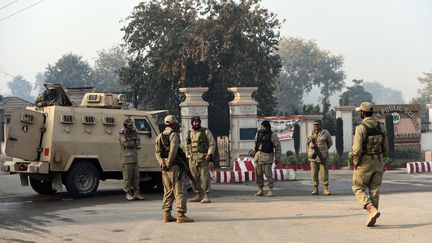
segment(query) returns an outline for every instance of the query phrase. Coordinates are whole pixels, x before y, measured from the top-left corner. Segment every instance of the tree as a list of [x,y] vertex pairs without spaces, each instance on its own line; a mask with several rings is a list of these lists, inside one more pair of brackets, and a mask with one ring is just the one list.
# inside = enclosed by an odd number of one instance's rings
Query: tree
[[421,117],[422,121],[429,121],[429,113],[427,107],[426,109],[426,104],[431,104],[432,102],[432,69],[431,72],[427,73],[427,72],[424,73],[425,77],[418,77],[418,81],[425,86],[417,91],[419,95],[418,97],[412,99],[409,103],[414,104],[420,104],[421,106]]
[[377,82],[364,82],[362,86],[364,87],[365,91],[369,92],[372,96],[375,103],[378,104],[405,104],[402,93],[401,91],[390,88],[385,87],[379,83]]
[[[233,96],[226,91],[229,86],[257,86],[258,90],[254,96],[259,103],[259,114],[264,115],[274,114],[276,105],[273,93],[275,86],[275,78],[278,74],[280,69],[280,60],[277,52],[280,24],[275,15],[262,8],[259,4],[261,0],[243,0],[239,1],[231,0],[159,0],[155,1],[145,1],[136,6],[129,19],[129,24],[123,28],[125,33],[124,38],[133,65],[122,70],[122,76],[130,79],[121,79],[123,83],[140,88],[137,95],[141,102],[147,103],[154,109],[169,108],[171,112],[179,114],[179,105],[182,97],[178,89],[182,87],[192,87],[207,86],[210,90],[203,96],[209,103],[209,126],[216,135],[227,134],[229,129],[228,119],[229,113],[227,104]],[[142,78],[133,75],[123,75],[124,73],[136,74],[132,66],[142,70]]]
[[[373,99],[372,94],[366,91],[362,85],[363,79],[359,80],[353,79],[353,81],[354,85],[349,87],[348,86],[346,91],[342,93],[340,100],[340,105],[343,106],[358,106],[363,102],[375,103],[373,101]],[[361,120],[361,119],[358,114],[353,112],[353,125],[360,124]]]
[[311,91],[313,86],[321,87],[321,99],[323,107],[323,113],[326,114],[329,110],[330,105],[328,101],[329,97],[335,92],[341,90],[344,85],[344,81],[345,75],[342,69],[343,63],[343,56],[333,56],[330,52],[320,49],[314,41],[290,37],[292,38],[282,38],[279,45],[279,53],[281,57],[282,67],[278,80],[276,91],[276,95],[279,111],[285,114],[293,115],[297,111],[301,110],[302,106],[302,99],[304,94]]
[[353,79],[354,86],[349,87],[348,86],[346,91],[342,93],[340,101],[340,105],[345,106],[357,106],[361,103],[364,102],[368,102],[373,103],[373,98],[371,93],[367,92],[363,86],[362,87],[363,80],[359,80]]
[[98,51],[98,59],[96,59],[92,74],[92,80],[91,84],[97,91],[106,92],[120,93],[124,91],[126,87],[120,84],[120,80],[119,73],[121,69],[127,66],[127,54],[123,47],[119,46],[115,46],[107,50]]
[[48,65],[44,74],[46,77],[46,83],[60,83],[64,88],[81,87],[89,87],[91,82],[91,68],[87,62],[82,60],[82,57],[71,53],[64,55],[57,61],[55,65],[48,64]]
[[23,76],[19,75],[15,77],[14,77],[12,81],[8,83],[8,86],[11,91],[12,95],[15,96],[19,97],[27,101],[32,102],[36,99],[31,95],[32,85],[26,80],[25,80]]

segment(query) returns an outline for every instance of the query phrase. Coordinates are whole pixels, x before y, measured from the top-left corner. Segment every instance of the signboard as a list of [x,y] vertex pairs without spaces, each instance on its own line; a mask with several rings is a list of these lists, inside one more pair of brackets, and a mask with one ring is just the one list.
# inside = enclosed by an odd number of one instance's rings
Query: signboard
[[262,121],[267,120],[270,122],[272,130],[277,133],[279,140],[288,140],[293,138],[294,128],[294,124],[297,123],[302,123],[304,119],[304,116],[299,115],[301,116],[283,117],[258,117],[257,119],[257,123],[258,129],[260,129],[260,125]]
[[382,122],[385,123],[385,117],[387,114],[391,114],[393,118],[395,137],[395,143],[419,143],[421,136],[421,125],[420,104],[411,104],[409,105],[374,105],[374,116]]

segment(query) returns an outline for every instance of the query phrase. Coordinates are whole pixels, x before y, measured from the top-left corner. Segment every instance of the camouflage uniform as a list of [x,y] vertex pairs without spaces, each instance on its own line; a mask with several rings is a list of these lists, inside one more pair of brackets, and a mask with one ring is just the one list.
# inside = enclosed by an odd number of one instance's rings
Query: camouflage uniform
[[36,107],[42,108],[41,107],[49,106],[53,105],[58,104],[58,96],[55,89],[54,88],[50,88],[46,90],[38,96],[35,102]]
[[[187,212],[187,200],[185,196],[185,181],[186,177],[185,172],[181,170],[176,161],[177,151],[180,145],[180,139],[178,133],[173,131],[173,129],[167,126],[164,131],[156,137],[155,154],[156,158],[160,165],[162,166],[164,158],[168,169],[166,171],[162,171],[162,180],[164,188],[163,204],[162,207],[165,212],[171,212],[174,199],[175,197],[176,203],[176,209],[178,213],[183,213],[183,214]],[[169,143],[168,154],[167,156],[163,154],[165,144],[164,146],[162,139],[162,134],[169,136]]]
[[135,128],[129,129],[131,128],[123,127],[119,133],[119,140],[121,147],[121,160],[123,167],[124,191],[128,193],[132,192],[137,195],[139,191],[140,175],[139,174],[137,148],[138,150],[141,143],[138,133]]
[[352,189],[358,201],[368,212],[368,216],[365,224],[368,227],[374,226],[378,217],[380,216],[380,212],[378,211],[379,201],[379,192],[383,176],[383,166],[384,168],[383,158],[388,150],[388,144],[385,126],[372,117],[373,113],[373,105],[367,102],[362,102],[359,107],[356,107],[356,111],[360,111],[360,115],[363,120],[362,120],[361,124],[356,127],[355,132],[352,150],[352,157],[355,168],[353,175],[352,185]]
[[[281,147],[279,139],[276,133],[270,130],[266,131],[259,130],[256,135],[254,142],[255,154],[254,156],[255,166],[256,182],[258,186],[259,190],[255,195],[262,196],[262,192],[264,185],[264,173],[266,177],[269,190],[268,196],[272,196],[273,186],[274,188],[274,182],[272,174],[272,164],[276,161],[280,161],[281,157]],[[270,135],[270,140],[272,145],[271,152],[267,152],[263,151],[263,139],[269,139],[265,137]],[[263,136],[259,135],[263,132]]]
[[[364,154],[364,142],[366,138],[366,129],[363,125],[359,125],[356,127],[352,149],[353,163],[356,167],[353,174],[352,188],[355,195],[360,204],[365,208],[367,204],[372,203],[377,209],[379,205],[379,192],[383,176],[383,169],[384,165],[383,160],[384,155],[388,150],[387,136],[385,126],[371,117],[367,117],[362,120],[362,124],[371,127],[381,126],[381,130],[383,134],[383,153],[372,155]],[[367,188],[369,191],[369,196],[366,192]]]
[[320,175],[322,184],[327,192],[324,194],[329,194],[328,192],[329,178],[328,173],[329,175],[328,169],[329,169],[327,161],[321,161],[318,155],[316,155],[312,141],[315,141],[319,151],[321,152],[322,157],[326,160],[328,156],[328,149],[332,146],[333,142],[330,134],[326,129],[321,129],[320,131],[314,130],[309,133],[307,138],[308,152],[308,158],[310,162],[311,169],[312,185],[314,187],[313,194],[318,194],[318,187],[319,183],[318,176],[318,172]]
[[[209,165],[210,161],[205,160],[206,155],[213,156],[215,152],[216,146],[215,140],[210,130],[206,128],[201,127],[196,130],[192,128],[188,131],[187,138],[186,154],[189,160],[189,165],[191,173],[195,181],[199,185],[192,184],[193,191],[197,194],[197,198],[201,200],[200,198],[200,194],[204,193],[207,199],[209,194],[211,185],[210,180],[210,174]],[[196,200],[191,200],[192,201],[198,201]]]

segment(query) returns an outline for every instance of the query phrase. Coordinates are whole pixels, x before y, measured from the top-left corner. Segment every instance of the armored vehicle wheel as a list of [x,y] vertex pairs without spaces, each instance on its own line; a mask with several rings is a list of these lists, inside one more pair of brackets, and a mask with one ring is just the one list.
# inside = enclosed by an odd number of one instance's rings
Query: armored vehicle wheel
[[56,193],[56,190],[52,189],[52,186],[51,181],[47,181],[34,179],[30,177],[30,184],[34,191],[35,191],[40,194],[44,195],[48,194],[52,194]]
[[67,174],[66,174],[64,182],[67,190],[73,197],[85,197],[93,195],[96,191],[98,187],[99,183],[99,173],[97,169],[96,169],[94,165],[88,162],[79,162],[74,164]]

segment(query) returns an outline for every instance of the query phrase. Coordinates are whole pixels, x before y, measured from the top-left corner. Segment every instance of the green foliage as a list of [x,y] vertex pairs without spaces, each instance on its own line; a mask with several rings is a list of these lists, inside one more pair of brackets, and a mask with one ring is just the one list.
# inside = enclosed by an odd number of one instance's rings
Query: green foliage
[[23,76],[19,75],[15,77],[14,77],[12,81],[8,83],[7,84],[13,96],[16,96],[30,102],[34,102],[35,98],[31,96],[32,85],[26,80],[25,80]]
[[391,158],[386,156],[386,157],[383,158],[383,163],[386,164],[390,163],[394,160]]
[[391,114],[387,114],[386,116],[385,114],[385,123],[387,134],[388,146],[389,148],[388,155],[390,158],[394,158],[395,147],[394,142],[395,138],[394,129],[393,117]]
[[306,104],[304,104],[302,109],[303,111],[301,113],[296,111],[294,112],[298,114],[308,115],[312,115],[321,114],[321,109],[320,105]]
[[282,69],[278,78],[278,82],[276,92],[276,96],[279,110],[282,114],[289,115],[293,115],[302,108],[302,99],[304,94],[311,91],[313,86],[321,87],[322,103],[326,114],[328,107],[327,108],[328,98],[335,92],[341,90],[344,84],[345,75],[342,69],[343,63],[343,56],[332,56],[330,52],[320,49],[314,41],[309,41],[299,38],[281,38],[279,46],[279,51],[282,61]]
[[348,165],[353,164],[353,156],[351,152],[349,152],[346,158],[346,161]]
[[297,155],[299,154],[300,146],[300,125],[297,123],[295,123],[294,126],[294,130],[293,134],[294,144],[295,154]]
[[233,97],[226,89],[232,86],[257,86],[258,90],[254,96],[259,103],[258,112],[263,115],[274,114],[276,105],[273,93],[275,86],[275,78],[278,74],[281,66],[279,56],[277,52],[279,36],[280,23],[275,14],[269,12],[261,7],[258,0],[243,0],[239,1],[229,0],[162,0],[152,1],[148,0],[140,3],[128,18],[129,24],[123,28],[126,47],[131,59],[128,66],[121,71],[121,79],[123,83],[131,86],[137,93],[138,101],[154,109],[164,109],[169,108],[171,113],[178,114],[182,96],[178,89],[182,87],[209,87],[209,91],[203,96],[209,103],[209,126],[219,125],[224,127],[223,131],[216,131],[215,135],[228,132],[229,128],[228,119],[229,113],[227,104]]
[[341,157],[343,153],[344,147],[343,148],[344,143],[343,136],[343,119],[340,117],[336,119],[336,134],[335,138],[336,142],[336,149],[339,156]]
[[295,153],[289,150],[286,151],[286,156],[287,158],[291,156],[291,155],[295,155],[293,154]]
[[119,93],[123,93],[126,87],[120,84],[119,72],[123,68],[127,66],[127,54],[123,47],[115,46],[107,50],[98,51],[98,57],[95,61],[91,77],[91,84],[95,89],[96,91],[105,92]]
[[60,83],[64,88],[81,87],[89,87],[91,84],[91,68],[87,62],[82,60],[82,57],[71,53],[62,56],[54,65],[48,64],[48,65],[44,74],[46,78],[45,82],[50,83]]
[[368,102],[373,103],[373,99],[372,94],[364,90],[366,89],[362,86],[362,84],[363,80],[359,80],[353,79],[354,84],[353,86],[347,87],[346,91],[342,93],[340,103],[340,105],[345,106],[357,106],[361,103],[364,102]]

